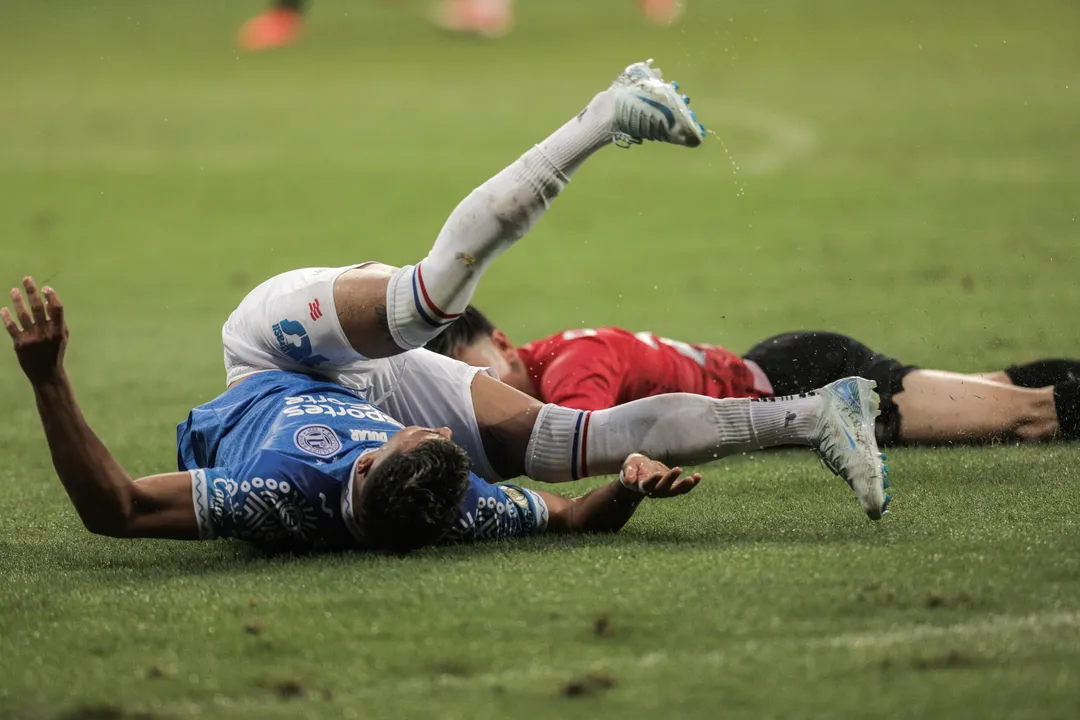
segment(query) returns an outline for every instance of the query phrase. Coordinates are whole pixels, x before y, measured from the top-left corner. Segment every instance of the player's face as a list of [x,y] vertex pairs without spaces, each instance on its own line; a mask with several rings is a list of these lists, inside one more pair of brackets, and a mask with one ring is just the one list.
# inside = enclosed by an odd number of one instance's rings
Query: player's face
[[457,348],[454,352],[455,358],[471,366],[490,368],[498,374],[500,378],[504,377],[510,369],[510,365],[496,346],[488,338],[482,338],[471,345]]
[[490,337],[480,339],[469,346],[457,348],[452,357],[472,366],[490,368],[495,371],[502,382],[531,395],[531,383],[515,346],[501,330],[495,329]]

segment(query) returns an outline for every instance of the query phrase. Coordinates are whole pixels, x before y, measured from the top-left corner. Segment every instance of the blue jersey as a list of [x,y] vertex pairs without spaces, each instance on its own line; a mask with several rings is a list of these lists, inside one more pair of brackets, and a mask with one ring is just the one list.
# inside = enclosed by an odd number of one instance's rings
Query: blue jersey
[[[178,466],[183,471],[191,471],[193,500],[201,538],[232,537],[265,546],[304,549],[362,547],[361,534],[355,520],[351,479],[357,458],[385,443],[403,425],[343,387],[303,374],[275,371],[255,374],[212,401],[192,410],[186,422],[178,426]],[[470,484],[457,522],[446,540],[473,540],[532,534],[546,529],[547,506],[535,492],[512,485],[491,485],[470,473]]]

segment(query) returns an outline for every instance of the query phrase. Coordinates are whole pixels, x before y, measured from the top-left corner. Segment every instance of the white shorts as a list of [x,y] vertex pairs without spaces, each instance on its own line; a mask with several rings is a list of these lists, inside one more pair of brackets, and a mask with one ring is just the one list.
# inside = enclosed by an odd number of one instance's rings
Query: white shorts
[[290,271],[267,280],[248,294],[228,319],[222,330],[227,385],[260,371],[283,370],[313,373],[349,388],[402,423],[429,427],[449,427],[454,441],[468,453],[476,474],[492,482],[500,480],[486,456],[472,404],[471,385],[477,372],[490,372],[423,349],[414,350],[386,359],[367,359],[351,347],[340,325],[335,308],[333,286],[339,276],[357,265],[338,268],[313,268]]

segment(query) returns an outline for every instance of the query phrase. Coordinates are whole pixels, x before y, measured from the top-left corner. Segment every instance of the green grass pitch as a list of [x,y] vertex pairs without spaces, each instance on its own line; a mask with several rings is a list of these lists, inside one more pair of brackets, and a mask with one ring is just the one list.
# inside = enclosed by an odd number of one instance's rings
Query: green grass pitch
[[[219,326],[246,291],[269,275],[294,267],[420,258],[457,200],[577,111],[626,64],[650,56],[687,90],[700,117],[724,139],[731,158],[712,137],[700,151],[654,146],[606,151],[583,169],[543,223],[487,273],[477,300],[518,341],[568,327],[616,324],[742,349],[771,333],[803,327],[843,330],[911,363],[977,372],[1046,355],[1079,356],[1080,8],[1074,1],[691,0],[685,23],[664,31],[644,27],[631,0],[521,0],[518,32],[500,44],[459,41],[428,28],[423,5],[316,0],[304,44],[258,57],[233,51],[235,27],[261,3],[7,0],[0,5],[0,282],[9,287],[27,272],[55,284],[70,309],[69,370],[90,422],[132,474],[172,469],[174,424],[222,388]],[[647,504],[621,535],[432,549],[403,560],[373,557],[265,558],[233,543],[118,542],[85,533],[52,472],[30,394],[10,352],[0,353],[0,717],[288,718],[301,717],[655,717],[1074,718],[1080,715],[1080,448],[1065,445],[894,451],[892,513],[879,525],[865,521],[852,495],[807,453],[762,454],[707,467],[704,486],[681,500]]]

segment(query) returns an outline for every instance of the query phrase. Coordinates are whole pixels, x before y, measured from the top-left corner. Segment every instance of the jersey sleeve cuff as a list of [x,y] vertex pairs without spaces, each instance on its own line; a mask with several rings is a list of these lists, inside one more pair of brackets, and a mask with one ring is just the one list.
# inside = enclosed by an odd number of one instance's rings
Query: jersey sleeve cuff
[[[350,535],[359,543],[365,544],[365,540],[355,514],[356,509],[353,501],[356,472],[356,463],[361,459],[357,457],[357,461],[353,463],[349,478],[342,489],[341,498],[341,517]],[[365,452],[359,457],[364,457]]]
[[216,538],[211,517],[210,508],[209,485],[205,469],[189,470],[191,476],[192,498],[198,529],[199,540],[211,540]]

